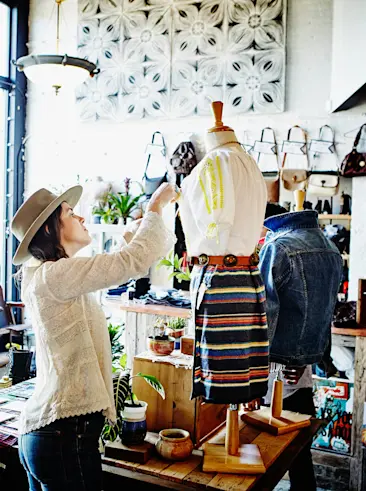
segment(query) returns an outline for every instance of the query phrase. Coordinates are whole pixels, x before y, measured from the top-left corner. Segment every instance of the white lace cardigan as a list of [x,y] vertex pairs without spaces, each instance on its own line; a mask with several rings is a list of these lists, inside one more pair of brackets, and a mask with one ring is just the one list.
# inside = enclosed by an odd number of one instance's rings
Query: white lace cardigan
[[24,434],[49,424],[57,419],[102,411],[107,418],[113,422],[116,418],[112,382],[111,350],[109,336],[104,313],[92,293],[98,290],[123,283],[129,279],[143,276],[154,261],[168,253],[174,244],[175,237],[165,226],[160,215],[150,212],[145,217],[132,241],[118,252],[111,254],[100,254],[93,257],[77,257],[42,263],[35,261],[24,266],[22,285],[22,297],[31,314],[33,328],[35,333],[37,374],[35,391],[26,404],[20,419],[20,434]]

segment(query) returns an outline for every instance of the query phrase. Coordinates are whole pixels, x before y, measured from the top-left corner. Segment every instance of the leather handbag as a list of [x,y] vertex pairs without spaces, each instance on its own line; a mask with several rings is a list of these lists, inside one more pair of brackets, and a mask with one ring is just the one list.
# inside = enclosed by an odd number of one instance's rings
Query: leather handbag
[[[262,171],[263,178],[264,178],[267,189],[267,202],[274,203],[278,203],[280,195],[280,183],[279,179],[280,175],[278,162],[277,147],[274,129],[267,127],[262,130],[260,142],[264,141],[263,139],[265,131],[272,131],[272,140],[274,144],[275,148],[275,152],[273,155],[275,158],[275,169],[268,171]],[[260,169],[260,158],[261,152],[258,152],[257,163]]]
[[290,141],[291,133],[292,129],[296,128],[300,128],[303,134],[305,149],[304,157],[306,158],[306,168],[301,169],[297,169],[285,168],[287,157],[287,153],[284,153],[280,175],[285,189],[291,191],[300,190],[304,190],[306,187],[308,176],[309,168],[307,148],[307,136],[305,131],[297,125],[296,125],[289,129],[288,134],[288,141]]
[[350,178],[366,176],[366,153],[361,153],[357,151],[357,147],[359,143],[361,136],[363,128],[366,127],[366,124],[363,124],[359,130],[355,139],[354,142],[352,151],[348,154],[347,154],[342,163],[341,168],[341,176]]
[[191,141],[184,141],[179,144],[175,150],[170,160],[172,166],[175,173],[178,174],[188,176],[193,169],[197,164],[197,160],[194,147]]
[[[311,171],[308,181],[307,194],[314,195],[320,197],[330,197],[334,196],[338,193],[339,185],[339,174],[338,165],[336,164],[337,168],[335,170],[323,171],[317,171],[314,165]],[[332,135],[332,140],[330,142],[335,149],[334,142],[334,133],[332,129],[329,125],[324,125],[320,128],[319,135],[319,140],[321,140],[322,134],[324,129],[327,128],[329,129]],[[336,159],[337,156],[334,149],[334,155]],[[314,157],[317,155],[315,153]]]
[[[157,131],[153,133],[151,144],[147,145],[146,152],[148,155],[147,162],[143,178],[144,191],[147,199],[151,198],[152,194],[158,189],[161,184],[168,181],[168,171],[163,176],[157,177],[148,177],[147,172],[148,168],[151,163],[151,158],[153,155],[165,158],[167,153],[166,148],[164,137],[160,131]],[[160,135],[160,143],[156,143],[156,136]]]

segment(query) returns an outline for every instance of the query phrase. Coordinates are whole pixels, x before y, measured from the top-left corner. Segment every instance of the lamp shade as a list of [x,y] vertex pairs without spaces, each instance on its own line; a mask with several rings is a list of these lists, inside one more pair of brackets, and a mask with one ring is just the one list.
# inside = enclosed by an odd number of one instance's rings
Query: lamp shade
[[93,77],[98,71],[95,64],[81,58],[71,57],[64,55],[29,55],[19,58],[15,63],[19,70],[24,72],[27,78],[33,82],[41,85],[55,88],[56,92],[63,86],[74,88],[83,83],[89,76]]

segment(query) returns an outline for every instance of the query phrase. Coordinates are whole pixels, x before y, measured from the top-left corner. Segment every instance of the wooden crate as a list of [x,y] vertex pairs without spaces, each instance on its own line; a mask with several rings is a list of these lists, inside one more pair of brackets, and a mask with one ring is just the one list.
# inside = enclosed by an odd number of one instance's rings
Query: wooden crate
[[189,431],[194,442],[198,443],[225,421],[227,406],[222,404],[205,404],[200,398],[190,401],[192,382],[192,369],[185,366],[175,366],[165,361],[152,361],[150,354],[144,353],[134,357],[133,374],[142,373],[155,376],[163,384],[166,395],[165,400],[141,378],[133,379],[133,390],[139,399],[148,403],[147,418],[147,426],[149,431],[156,432],[168,428],[180,428]]

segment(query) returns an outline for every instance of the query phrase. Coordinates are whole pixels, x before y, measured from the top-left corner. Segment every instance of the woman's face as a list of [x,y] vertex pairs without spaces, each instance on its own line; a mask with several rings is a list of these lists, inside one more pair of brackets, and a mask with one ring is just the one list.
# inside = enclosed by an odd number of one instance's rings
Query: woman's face
[[70,258],[80,250],[91,243],[91,238],[89,235],[88,231],[84,225],[84,218],[76,215],[71,207],[67,202],[63,202],[61,206],[62,207],[61,220],[62,225],[60,235],[61,243]]

